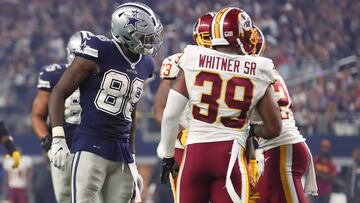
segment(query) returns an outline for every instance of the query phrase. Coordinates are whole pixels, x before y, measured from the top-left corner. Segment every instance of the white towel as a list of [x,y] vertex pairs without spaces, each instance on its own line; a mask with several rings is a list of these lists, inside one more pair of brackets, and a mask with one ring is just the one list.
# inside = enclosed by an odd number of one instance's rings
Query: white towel
[[231,152],[231,155],[227,171],[226,180],[226,187],[227,191],[233,202],[241,202],[241,198],[239,196],[236,192],[232,183],[231,178],[231,173],[238,157],[240,152],[241,146],[237,141],[238,140],[234,140]]
[[313,159],[312,155],[310,150],[306,144],[305,142],[305,144],[308,150],[310,157],[310,161],[307,172],[305,179],[304,191],[306,194],[313,195],[318,195],[317,190],[318,190],[316,180],[316,176]]

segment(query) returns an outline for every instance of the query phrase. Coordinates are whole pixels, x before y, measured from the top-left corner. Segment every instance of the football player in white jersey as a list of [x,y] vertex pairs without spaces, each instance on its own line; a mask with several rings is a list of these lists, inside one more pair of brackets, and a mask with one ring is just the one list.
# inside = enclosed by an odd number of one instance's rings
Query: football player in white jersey
[[[51,92],[65,70],[72,62],[75,56],[74,51],[81,46],[81,35],[93,35],[92,33],[85,31],[81,31],[73,34],[69,39],[67,46],[67,64],[54,64],[44,67],[39,74],[39,80],[37,86],[38,90],[33,102],[32,111],[32,128],[36,135],[41,141],[41,145],[46,153],[50,148],[52,138],[49,131],[49,127],[47,123],[48,111],[48,103]],[[64,170],[56,169],[51,163],[51,171],[54,190],[56,198],[59,203],[66,203],[71,202],[71,164],[72,156],[68,156],[69,161]],[[80,118],[81,108],[79,102],[80,98],[78,89],[71,96],[66,99],[65,104],[66,133],[67,144],[70,144],[73,130],[75,129],[76,125],[80,123]]]
[[[182,53],[176,53],[164,59],[160,71],[160,77],[162,80],[160,84],[155,97],[154,110],[154,118],[161,126],[161,122],[164,109],[166,105],[167,98],[169,91],[175,80],[180,70],[177,63]],[[206,47],[211,48],[210,33],[210,28],[213,17],[216,13],[207,13],[199,18],[194,26],[193,33],[194,41],[197,45]],[[181,130],[178,135],[178,139],[176,139],[175,148],[175,159],[176,163],[180,164],[183,155],[185,142],[186,142],[187,131],[190,113],[188,105],[182,112],[180,122]],[[176,182],[176,177],[174,178],[170,175],[170,181],[174,196],[176,198],[175,194]],[[158,151],[158,156],[162,158],[163,156],[160,147],[161,144],[159,144]]]
[[[307,202],[304,192],[311,194],[316,194],[317,190],[312,157],[309,149],[305,142],[305,140],[298,130],[296,126],[292,110],[292,103],[289,92],[283,79],[280,74],[276,71],[276,81],[272,86],[273,97],[278,104],[280,108],[282,123],[282,130],[278,137],[270,139],[264,139],[258,136],[250,129],[250,136],[254,136],[258,137],[259,149],[261,151],[259,159],[264,161],[264,170],[255,189],[260,193],[260,199],[256,202],[261,203],[289,202],[298,203],[303,203]],[[255,110],[251,119],[252,127],[262,123],[261,117]],[[302,187],[301,179],[305,173],[308,173],[305,182],[305,188]],[[262,52],[266,49],[263,47]],[[264,153],[263,158],[261,153]]]
[[2,143],[5,148],[7,152],[7,153],[6,157],[10,157],[13,159],[12,168],[17,168],[19,165],[21,161],[21,154],[19,150],[17,149],[16,148],[13,139],[3,121],[0,121],[0,143]]
[[237,8],[224,8],[215,15],[212,21],[210,36],[214,50],[198,46],[186,46],[180,58],[178,64],[181,69],[178,75],[177,80],[169,93],[162,120],[161,139],[162,147],[164,151],[162,181],[175,170],[174,147],[177,133],[179,129],[179,116],[189,101],[191,113],[185,150],[177,182],[177,202],[198,203],[219,202],[223,203],[232,202],[248,202],[249,194],[249,184],[245,157],[244,153],[245,143],[248,136],[247,129],[251,112],[256,107],[264,120],[263,125],[258,125],[253,129],[258,136],[265,138],[273,138],[279,135],[281,128],[281,120],[278,105],[274,102],[269,85],[275,81],[275,73],[274,66],[271,60],[263,57],[257,57],[246,55],[242,41],[251,34],[253,28],[250,17],[242,10]]

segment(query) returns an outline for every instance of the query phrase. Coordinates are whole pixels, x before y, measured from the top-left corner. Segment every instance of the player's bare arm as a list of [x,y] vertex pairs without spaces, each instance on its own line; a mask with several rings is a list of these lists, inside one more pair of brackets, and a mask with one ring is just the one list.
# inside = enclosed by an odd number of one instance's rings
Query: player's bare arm
[[50,95],[50,92],[45,91],[41,90],[38,90],[32,105],[32,111],[31,116],[32,124],[32,128],[35,134],[41,141],[41,145],[46,152],[50,149],[51,143],[51,137],[49,132],[48,125],[46,122],[48,114],[48,103]]
[[185,76],[183,70],[180,70],[176,81],[172,88],[170,89],[172,89],[183,95],[184,97],[188,98],[188,93],[186,87]]
[[268,87],[262,99],[258,102],[257,109],[263,121],[263,125],[256,125],[254,129],[254,133],[257,137],[261,137],[266,139],[270,139],[279,136],[281,131],[282,124],[281,120],[281,116],[279,107],[272,97],[272,92],[271,87]]
[[129,141],[131,149],[131,153],[134,154],[135,154],[135,142],[136,126],[136,114],[137,104],[134,104],[134,108],[131,115],[133,123],[132,121],[132,123],[130,133]]
[[46,122],[48,114],[48,103],[50,95],[50,92],[45,91],[41,90],[38,90],[32,105],[32,111],[31,116],[32,124],[32,128],[37,137],[40,139],[44,137],[49,134],[48,126]]
[[155,96],[154,111],[154,118],[156,122],[160,125],[161,125],[161,121],[163,116],[163,112],[166,105],[167,99],[168,94],[170,89],[173,82],[172,80],[166,80],[164,79],[161,81]]
[[80,57],[76,57],[73,62],[70,66],[64,73],[57,84],[54,88],[51,95],[49,99],[49,114],[52,127],[62,126],[64,121],[64,103],[65,99],[73,93],[83,80],[87,78],[91,74],[98,73],[99,69],[97,64],[93,61]]
[[256,160],[255,153],[255,151],[253,143],[253,139],[252,137],[248,137],[247,139],[245,151],[247,160]]
[[164,110],[161,126],[161,146],[164,151],[164,156],[162,164],[163,171],[161,177],[161,183],[163,184],[167,182],[169,174],[172,173],[173,177],[177,176],[178,167],[176,163],[174,158],[176,137],[179,130],[179,123],[180,115],[183,110],[188,102],[188,93],[186,87],[184,74],[181,69],[174,85],[171,89],[168,96],[166,106]]

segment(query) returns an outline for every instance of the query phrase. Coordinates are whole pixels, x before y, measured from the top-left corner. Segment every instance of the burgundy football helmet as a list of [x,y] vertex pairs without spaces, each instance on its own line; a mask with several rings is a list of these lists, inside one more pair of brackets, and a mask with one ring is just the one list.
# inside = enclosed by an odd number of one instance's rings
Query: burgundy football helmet
[[231,46],[239,48],[240,52],[246,55],[259,54],[263,52],[262,47],[264,44],[264,38],[261,31],[255,26],[254,26],[250,17],[246,12],[239,8],[229,7],[230,8],[225,8],[216,13],[217,14],[213,17],[211,30],[210,34],[211,40],[213,46]]
[[212,47],[211,42],[210,35],[210,31],[213,18],[215,14],[214,12],[211,12],[204,15],[199,18],[198,19],[194,25],[193,30],[193,36],[195,44],[201,46],[205,47],[210,48]]

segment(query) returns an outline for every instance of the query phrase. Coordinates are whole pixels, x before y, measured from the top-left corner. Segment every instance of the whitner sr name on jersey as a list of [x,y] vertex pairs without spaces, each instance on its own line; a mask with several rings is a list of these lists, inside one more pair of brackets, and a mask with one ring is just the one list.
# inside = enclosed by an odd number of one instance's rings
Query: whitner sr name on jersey
[[213,69],[225,71],[229,72],[233,72],[240,73],[241,69],[243,72],[245,74],[251,75],[255,75],[256,67],[256,63],[247,61],[243,62],[239,60],[220,57],[218,56],[214,56],[204,55],[200,54],[199,59],[199,67],[202,68]]

